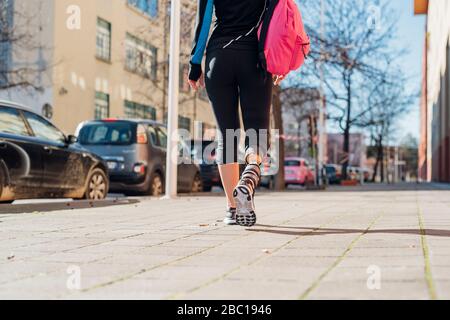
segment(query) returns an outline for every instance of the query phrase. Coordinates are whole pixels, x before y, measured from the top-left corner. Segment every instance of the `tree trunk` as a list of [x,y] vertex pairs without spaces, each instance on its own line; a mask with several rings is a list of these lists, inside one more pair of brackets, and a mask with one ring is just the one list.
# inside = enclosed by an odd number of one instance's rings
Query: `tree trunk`
[[344,136],[344,159],[342,171],[343,178],[345,181],[348,177],[347,170],[349,165],[350,157],[350,139],[351,119],[352,103],[351,80],[350,76],[348,76],[347,83],[347,113],[345,125]]
[[299,125],[297,134],[298,142],[298,157],[301,157],[302,155],[302,142],[301,121],[298,121]]
[[[380,139],[376,139],[376,143],[377,155],[376,162],[374,167],[374,171],[372,179],[372,182],[376,182],[376,178],[378,173],[378,169],[380,166],[381,164],[381,173],[383,170],[383,146],[382,137],[378,138]],[[384,174],[380,174],[381,177]]]
[[383,184],[385,181],[385,158],[384,147],[382,143],[380,144],[381,160],[381,166],[380,179]]
[[279,170],[276,176],[275,181],[275,191],[281,191],[285,190],[285,171],[284,167],[285,151],[285,144],[283,124],[282,113],[282,107],[280,93],[281,95],[281,88],[275,85],[273,95],[273,113],[275,129],[279,131],[280,138],[279,139]]

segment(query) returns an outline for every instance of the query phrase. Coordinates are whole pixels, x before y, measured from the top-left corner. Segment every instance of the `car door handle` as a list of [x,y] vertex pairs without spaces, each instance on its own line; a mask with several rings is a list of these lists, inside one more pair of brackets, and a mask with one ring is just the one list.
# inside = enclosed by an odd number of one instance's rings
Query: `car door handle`
[[43,148],[45,153],[50,154],[52,154],[53,150],[53,148],[49,147],[47,147],[47,146]]

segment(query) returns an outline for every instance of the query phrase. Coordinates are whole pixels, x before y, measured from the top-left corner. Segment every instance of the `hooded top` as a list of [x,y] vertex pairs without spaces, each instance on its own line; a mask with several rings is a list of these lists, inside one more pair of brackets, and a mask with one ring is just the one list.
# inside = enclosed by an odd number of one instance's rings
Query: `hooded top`
[[[198,0],[198,13],[193,48],[191,56],[191,70],[188,79],[196,81],[200,78],[202,71],[201,65],[205,50],[208,44],[208,51],[227,48],[238,50],[258,49],[258,44],[257,29],[264,19],[264,15],[271,0]],[[214,9],[216,18],[214,30],[208,42],[209,35],[213,19]]]

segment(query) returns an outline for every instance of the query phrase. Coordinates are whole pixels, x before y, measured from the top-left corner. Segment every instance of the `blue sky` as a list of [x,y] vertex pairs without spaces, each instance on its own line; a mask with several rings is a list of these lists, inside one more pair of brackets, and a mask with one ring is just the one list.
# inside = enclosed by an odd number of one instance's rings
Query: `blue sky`
[[[423,49],[425,30],[425,16],[414,16],[413,11],[413,0],[391,0],[392,5],[397,11],[400,16],[398,27],[398,44],[408,48],[409,52],[403,61],[403,67],[407,75],[411,77],[411,87],[420,91],[422,72],[422,65]],[[420,125],[419,100],[411,107],[411,111],[402,118],[399,122],[400,127],[398,131],[398,140],[401,140],[406,134],[410,133],[418,138]]]

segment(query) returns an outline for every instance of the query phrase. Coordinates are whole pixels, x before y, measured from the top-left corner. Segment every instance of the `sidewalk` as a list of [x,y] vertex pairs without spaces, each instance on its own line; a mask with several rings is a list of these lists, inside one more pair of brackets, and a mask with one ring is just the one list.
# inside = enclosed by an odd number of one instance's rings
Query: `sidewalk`
[[0,299],[20,298],[47,299],[322,299],[450,299],[450,187],[442,185],[404,185],[394,186],[350,188],[346,193],[334,188],[326,192],[290,192],[261,194],[257,200],[259,225],[251,229],[222,226],[223,203],[220,197],[185,197],[173,201],[146,199],[130,204],[18,214],[0,214]]

